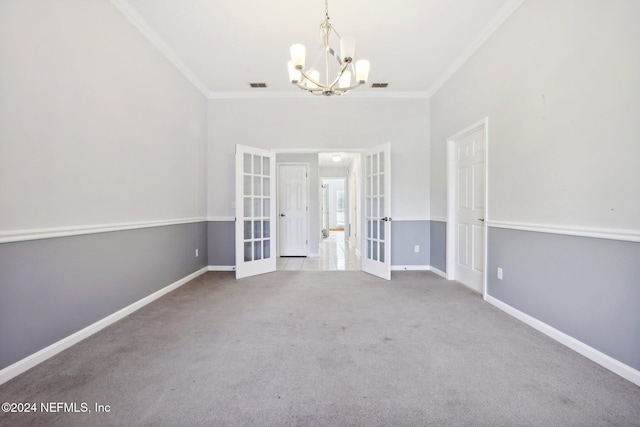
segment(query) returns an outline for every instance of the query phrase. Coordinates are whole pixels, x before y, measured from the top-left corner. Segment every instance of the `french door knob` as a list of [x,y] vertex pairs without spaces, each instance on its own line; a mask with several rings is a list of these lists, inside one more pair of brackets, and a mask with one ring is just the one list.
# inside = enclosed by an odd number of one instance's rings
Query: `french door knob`
[[285,217],[286,215],[282,213],[281,212],[279,216],[281,217]]
[[479,218],[478,221],[484,222],[486,220],[483,218]]
[[384,217],[380,219],[383,221],[390,221],[393,219],[390,217]]

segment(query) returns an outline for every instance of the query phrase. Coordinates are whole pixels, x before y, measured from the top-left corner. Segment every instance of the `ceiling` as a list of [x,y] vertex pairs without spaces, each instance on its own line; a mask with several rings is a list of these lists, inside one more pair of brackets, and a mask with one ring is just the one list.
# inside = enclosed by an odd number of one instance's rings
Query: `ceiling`
[[[323,18],[325,4],[322,0],[111,0],[153,43],[209,97],[277,96],[310,95],[289,83],[286,65],[289,58],[289,46],[295,43],[304,43],[309,59],[314,58],[319,46],[318,29]],[[368,59],[371,64],[369,83],[348,95],[369,96],[430,96],[508,16],[523,0],[350,0],[329,0],[329,15],[333,26],[340,35],[353,35],[357,41],[355,59]],[[268,88],[252,89],[249,82],[265,82]],[[387,89],[372,88],[371,83],[384,82],[389,84]]]
[[[360,154],[355,152],[339,152],[320,152],[318,155],[318,166],[322,168],[350,168],[353,162],[356,157],[360,156]],[[335,161],[334,156],[337,156]]]

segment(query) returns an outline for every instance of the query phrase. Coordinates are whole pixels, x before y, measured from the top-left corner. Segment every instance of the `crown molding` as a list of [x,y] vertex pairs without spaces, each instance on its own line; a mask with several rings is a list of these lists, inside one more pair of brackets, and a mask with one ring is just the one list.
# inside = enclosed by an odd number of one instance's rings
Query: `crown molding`
[[208,88],[184,62],[179,57],[150,25],[127,0],[111,0],[112,4],[127,18],[128,18],[133,25],[141,31],[143,35],[147,37],[152,43],[178,69],[192,84],[206,96],[209,97],[211,92]]
[[467,46],[465,50],[450,64],[435,82],[427,91],[427,97],[429,98],[435,94],[470,58],[475,52],[506,20],[525,0],[509,0],[498,12],[484,27],[473,42]]

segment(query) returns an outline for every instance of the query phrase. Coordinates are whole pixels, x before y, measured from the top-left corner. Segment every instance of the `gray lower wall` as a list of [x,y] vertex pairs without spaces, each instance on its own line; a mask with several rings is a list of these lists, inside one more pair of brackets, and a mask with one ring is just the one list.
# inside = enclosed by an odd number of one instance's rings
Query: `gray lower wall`
[[235,221],[210,221],[207,223],[208,253],[208,264],[211,266],[235,266]]
[[[0,244],[0,299],[2,306],[0,313],[0,370],[84,328],[206,266],[208,261],[206,223],[202,222],[114,232]],[[199,250],[199,257],[195,258],[195,249]]]
[[[394,219],[391,223],[392,236],[391,253],[391,264],[398,266],[409,266],[416,265],[425,266],[429,265],[430,259],[430,221],[426,220],[404,221]],[[414,249],[417,244],[420,252],[416,253]]]
[[[392,242],[391,257],[393,265],[429,265],[430,255],[430,221],[392,221]],[[235,266],[235,225],[233,221],[209,221],[207,225],[208,249],[208,263],[212,266]],[[420,253],[414,252],[415,245],[420,245]]]
[[[529,315],[635,369],[640,370],[640,243],[494,228],[488,227],[488,269],[487,294]],[[503,269],[503,280],[498,280],[496,274],[498,266]]]
[[430,223],[430,265],[445,273],[446,271],[446,227],[447,223],[443,221],[432,221]]

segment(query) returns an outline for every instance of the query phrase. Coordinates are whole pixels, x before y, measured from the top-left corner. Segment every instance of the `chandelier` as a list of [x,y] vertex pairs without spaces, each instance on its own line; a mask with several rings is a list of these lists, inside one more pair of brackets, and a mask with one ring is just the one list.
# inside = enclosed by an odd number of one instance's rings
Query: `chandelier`
[[[291,59],[288,64],[289,76],[291,83],[314,94],[327,96],[342,95],[359,86],[366,83],[368,77],[370,65],[368,60],[360,60],[354,63],[355,39],[350,36],[341,37],[329,22],[328,7],[328,0],[325,0],[325,16],[320,26],[320,34],[322,43],[321,48],[314,64],[310,69],[305,70],[305,62],[306,50],[303,44],[295,44],[290,47]],[[338,55],[330,45],[330,37],[333,32],[339,41],[340,51]],[[324,55],[324,79],[320,79],[320,71],[314,68],[318,59]],[[335,77],[331,77],[332,73]]]

